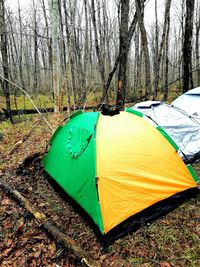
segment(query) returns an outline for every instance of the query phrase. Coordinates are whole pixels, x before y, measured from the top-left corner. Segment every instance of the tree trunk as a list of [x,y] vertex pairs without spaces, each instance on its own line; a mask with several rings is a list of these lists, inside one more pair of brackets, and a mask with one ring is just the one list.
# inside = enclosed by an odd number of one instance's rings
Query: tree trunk
[[165,79],[164,92],[163,101],[166,101],[168,97],[169,90],[168,86],[169,88],[168,81],[168,75],[169,59],[169,54],[168,56],[169,50],[169,38],[170,22],[170,18],[168,15],[167,26],[166,38],[165,49],[165,72],[164,70],[165,74]]
[[95,5],[94,0],[91,0],[91,7],[92,19],[94,31],[95,45],[96,53],[98,60],[99,71],[101,76],[102,83],[103,89],[102,97],[101,98],[101,102],[108,102],[108,96],[106,88],[105,70],[102,56],[99,44],[98,38],[97,25],[96,20],[96,16]]
[[199,36],[200,30],[200,7],[199,7],[197,12],[198,12],[196,16],[197,16],[196,27],[196,39],[195,46],[196,58],[196,62],[197,76],[197,80],[196,80],[198,87],[200,84],[200,55],[199,48],[200,50],[199,44],[200,40]]
[[149,53],[147,36],[143,18],[144,16],[144,1],[135,0],[136,6],[136,8],[138,16],[138,22],[141,34],[141,42],[143,49],[144,58],[145,68],[145,85],[146,89],[145,96],[146,99],[150,99],[149,98],[151,91],[151,82],[150,63],[150,58]]
[[33,0],[34,17],[34,48],[34,64],[33,81],[33,92],[36,96],[38,92],[38,77],[39,73],[38,60],[38,33],[37,12],[37,8],[34,1]]
[[48,66],[49,82],[50,87],[52,90],[53,84],[53,83],[52,76],[53,78],[52,69],[52,38],[50,38],[49,29],[49,25],[46,12],[46,8],[44,0],[42,0],[42,7],[44,16],[46,31],[47,40],[48,54]]
[[[6,79],[9,79],[8,58],[8,53],[7,34],[5,20],[5,8],[4,4],[5,4],[4,0],[0,0],[0,31],[1,49],[1,53],[3,69],[3,74]],[[9,118],[11,122],[12,124],[13,122],[13,120],[11,112],[10,95],[9,86],[8,81],[4,80],[2,82],[3,91],[6,101],[6,107],[9,113]]]
[[60,55],[61,61],[60,59],[61,63],[63,72],[64,74],[66,70],[66,47],[64,39],[64,31],[63,22],[62,9],[61,0],[58,0],[59,14],[60,29],[61,35],[61,53],[60,51],[61,57]]
[[156,18],[155,23],[155,43],[154,56],[153,60],[154,58],[154,87],[153,98],[154,100],[157,99],[158,91],[159,75],[158,57],[158,44],[159,40],[158,39],[159,35],[158,26],[158,22],[157,5],[157,0],[155,0],[155,20]]
[[121,110],[125,109],[124,108],[125,100],[126,88],[127,76],[126,78],[127,66],[127,59],[128,55],[127,51],[128,31],[129,11],[129,0],[121,0],[120,5],[120,10],[121,16],[120,20],[119,39],[119,56],[120,54],[119,62],[118,83],[118,88],[116,104],[116,109]]
[[53,77],[53,81],[54,101],[54,109],[55,113],[59,113],[60,111],[60,97],[59,78],[59,61],[58,63],[59,58],[59,54],[58,37],[58,31],[59,17],[58,0],[49,0],[49,5],[51,21],[51,25],[52,43],[52,63]]
[[190,84],[192,84],[192,42],[193,26],[193,22],[194,6],[195,0],[186,0],[186,10],[185,27],[184,38],[182,51],[183,55],[183,77],[182,75],[183,81],[183,88],[182,92],[184,93],[188,91],[190,88]]
[[76,93],[76,89],[75,72],[75,66],[73,58],[73,52],[72,37],[72,33],[70,33],[70,26],[68,21],[68,17],[72,17],[71,18],[73,24],[73,17],[75,17],[71,14],[69,15],[67,11],[66,1],[64,0],[63,1],[64,12],[65,28],[66,32],[67,44],[69,59],[71,75],[71,86],[72,84],[71,90],[74,97],[74,107],[75,107],[77,103]]
[[[159,82],[159,75],[161,66],[161,61],[163,53],[164,45],[166,40],[167,28],[167,24],[170,16],[171,0],[167,0],[166,4],[165,5],[165,16],[164,21],[162,34],[160,46],[159,51],[156,52],[158,52],[155,72],[154,91],[154,98],[157,98]],[[156,29],[156,35],[158,34]],[[158,42],[158,41],[159,40],[155,41]]]

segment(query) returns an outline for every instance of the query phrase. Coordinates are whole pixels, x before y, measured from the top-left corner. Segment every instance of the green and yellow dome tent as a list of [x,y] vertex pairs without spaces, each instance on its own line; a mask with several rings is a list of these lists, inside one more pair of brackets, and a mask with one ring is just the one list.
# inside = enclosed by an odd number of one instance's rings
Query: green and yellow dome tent
[[185,165],[178,153],[179,148],[161,127],[155,127],[145,119],[145,115],[137,111],[131,109],[127,109],[114,116],[103,115],[98,112],[78,112],[72,115],[70,119],[65,125],[59,126],[50,141],[50,148],[43,160],[44,168],[49,175],[63,188],[65,192],[85,210],[95,223],[102,234],[109,239],[118,237],[133,228],[155,218],[171,209],[175,207],[184,199],[198,192],[197,185],[198,178],[190,165]]

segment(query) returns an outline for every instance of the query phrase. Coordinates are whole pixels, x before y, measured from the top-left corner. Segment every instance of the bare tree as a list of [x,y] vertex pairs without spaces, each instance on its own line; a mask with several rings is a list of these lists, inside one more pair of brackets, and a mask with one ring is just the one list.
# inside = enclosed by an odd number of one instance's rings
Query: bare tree
[[[3,72],[3,76],[7,79],[9,79],[9,69],[8,56],[7,37],[7,33],[5,19],[5,4],[4,0],[0,0],[0,32],[1,50],[2,64]],[[10,118],[11,123],[13,123],[13,120],[11,112],[10,93],[9,89],[9,85],[7,80],[1,80],[1,84],[3,89],[3,91],[6,101],[6,107],[8,111],[9,115],[9,120]]]
[[151,82],[150,63],[150,58],[149,53],[147,36],[143,18],[144,14],[144,1],[135,0],[136,6],[136,8],[138,16],[138,22],[141,34],[141,41],[143,49],[144,58],[145,66],[145,85],[146,89],[145,98],[148,99],[150,95],[151,89]]
[[183,54],[183,93],[189,90],[191,85],[192,88],[193,87],[192,70],[192,42],[193,26],[193,22],[194,6],[195,0],[186,0],[186,8],[185,27],[184,36],[182,52]]
[[169,54],[168,56],[169,50],[169,39],[170,23],[170,16],[168,16],[167,19],[167,26],[166,33],[165,50],[165,61],[164,78],[164,92],[163,101],[166,101],[168,98],[169,89],[168,86],[168,77],[169,61]]
[[59,58],[59,54],[58,37],[59,14],[58,1],[58,0],[49,0],[50,18],[51,24],[52,44],[52,63],[53,77],[53,81],[54,101],[54,110],[56,113],[60,112],[60,97],[59,78],[59,61],[58,63]]
[[159,40],[159,36],[158,19],[157,2],[157,0],[155,0],[155,40],[154,49],[153,58],[154,76],[154,85],[153,98],[156,99],[158,94],[158,89],[159,75],[158,56],[159,50],[158,46]]
[[47,39],[46,37],[47,42],[48,52],[47,59],[48,57],[48,64],[47,68],[49,73],[50,87],[52,87],[52,75],[53,77],[52,72],[52,38],[50,38],[49,28],[49,24],[46,11],[45,1],[43,0],[41,0],[42,8],[44,16],[45,25],[46,29],[46,35]]
[[[159,81],[159,76],[160,70],[161,60],[163,53],[164,45],[166,44],[166,40],[168,43],[168,37],[166,38],[167,33],[167,29],[169,29],[169,22],[170,14],[171,0],[167,0],[165,6],[165,11],[164,22],[163,27],[161,40],[159,48],[157,47],[156,48],[156,53],[159,53],[156,55],[155,62],[155,68],[154,66],[155,71],[154,91],[154,99],[157,98],[158,89]],[[156,25],[156,46],[157,46],[158,38],[158,28],[157,30],[158,25]],[[156,2],[157,4],[157,1]]]
[[95,4],[94,0],[91,0],[91,9],[92,19],[94,31],[95,45],[96,53],[98,60],[99,72],[100,72],[103,88],[103,92],[102,99],[100,100],[107,102],[108,102],[108,97],[106,87],[105,69],[104,67],[102,54],[100,49],[99,42],[98,34],[97,30],[96,13]]
[[126,85],[127,79],[126,75],[127,71],[127,60],[128,54],[126,49],[127,47],[128,28],[129,14],[129,0],[121,0],[120,5],[120,12],[121,16],[120,19],[119,40],[119,54],[120,56],[119,61],[118,82],[118,88],[116,104],[116,108],[120,110],[124,109],[125,99]]
[[200,35],[200,4],[198,7],[197,5],[196,14],[196,39],[195,46],[196,60],[197,76],[197,85],[200,85],[200,54],[199,50],[200,48],[199,44],[200,40],[199,33]]

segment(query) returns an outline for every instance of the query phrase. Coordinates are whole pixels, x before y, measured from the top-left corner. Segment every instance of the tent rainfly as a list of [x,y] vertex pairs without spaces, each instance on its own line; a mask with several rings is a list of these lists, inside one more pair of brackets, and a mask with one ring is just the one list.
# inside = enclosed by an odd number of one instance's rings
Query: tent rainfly
[[69,196],[79,204],[86,213],[88,213],[104,237],[108,242],[139,226],[153,219],[175,207],[186,198],[198,192],[197,185],[197,177],[194,171],[190,165],[186,166],[179,156],[177,152],[178,147],[164,131],[159,127],[155,128],[144,119],[142,113],[128,109],[115,116],[107,116],[97,112],[78,112],[72,115],[69,121],[64,125],[59,127],[50,140],[50,148],[43,160],[44,168],[49,175],[66,191]]
[[170,104],[183,110],[189,114],[196,117],[196,118],[200,120],[200,86],[188,91],[177,98]]
[[186,163],[191,163],[200,159],[200,122],[193,117],[192,117],[184,111],[174,106],[165,104],[160,101],[146,101],[135,104],[133,107],[134,110],[137,110],[143,113],[152,119],[156,123],[164,129],[176,143],[179,147],[181,151],[181,156]]

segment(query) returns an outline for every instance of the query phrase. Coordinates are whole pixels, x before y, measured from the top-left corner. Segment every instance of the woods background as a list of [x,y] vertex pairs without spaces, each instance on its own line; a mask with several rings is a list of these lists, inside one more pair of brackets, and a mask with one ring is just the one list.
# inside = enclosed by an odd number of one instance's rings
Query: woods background
[[[200,84],[200,50],[199,46],[200,16],[200,0],[184,0],[180,1],[170,0],[163,1],[151,0],[147,1],[131,0],[76,0],[72,1],[68,0],[33,0],[23,8],[18,1],[18,7],[13,8],[10,3],[4,0],[0,0],[1,63],[1,75],[18,85],[34,96],[41,94],[54,96],[55,111],[61,110],[64,104],[63,99],[68,102],[69,106],[81,106],[93,101],[94,103],[111,102],[116,100],[118,104],[123,106],[125,100],[132,101],[139,99],[158,99],[167,100],[170,90],[184,92]],[[1,79],[0,93],[6,97],[6,107],[10,109],[9,95],[19,96],[21,93],[15,86],[10,85],[6,80]],[[148,7],[151,3],[153,9],[150,13]]]

